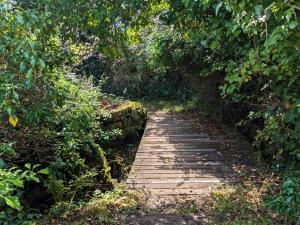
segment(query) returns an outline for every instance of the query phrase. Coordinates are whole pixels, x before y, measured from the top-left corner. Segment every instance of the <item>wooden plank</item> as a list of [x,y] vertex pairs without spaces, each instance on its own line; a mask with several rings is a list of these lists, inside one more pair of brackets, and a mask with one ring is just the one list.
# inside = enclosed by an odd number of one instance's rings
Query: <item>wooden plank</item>
[[138,160],[140,161],[134,161],[133,166],[149,166],[147,165],[156,166],[166,166],[164,165],[171,166],[192,166],[190,167],[197,166],[219,166],[223,164],[221,161],[209,161],[205,162],[201,161],[189,161],[177,162],[175,161],[174,163],[170,162],[166,162],[148,161],[142,161]]
[[219,148],[223,146],[210,145],[212,144],[206,145],[184,145],[168,144],[169,145],[163,144],[150,144],[152,145],[140,143],[140,145],[139,149],[167,149],[165,150],[170,149],[211,149],[216,150],[216,148]]
[[[211,189],[209,188],[205,188],[207,189],[154,189],[148,190],[140,189],[140,191],[142,191],[152,195],[198,195],[209,194]],[[137,190],[134,188],[130,188],[135,190]]]
[[141,148],[147,147],[156,148],[166,148],[170,147],[183,148],[181,147],[188,148],[209,148],[228,149],[235,149],[248,150],[252,150],[254,149],[250,146],[245,146],[227,145],[223,145],[220,143],[209,143],[205,142],[191,143],[159,143],[155,142],[149,143],[141,142],[140,145]]
[[145,135],[143,136],[148,136],[149,134],[149,136],[153,135],[157,136],[158,135],[182,135],[184,133],[186,135],[195,135],[198,133],[190,130],[152,130],[148,131],[150,130],[145,130],[143,134]]
[[244,158],[248,160],[254,157],[250,154],[243,154],[243,152],[229,152],[231,151],[223,152],[218,151],[214,152],[204,152],[198,151],[194,152],[186,151],[179,151],[166,152],[164,151],[160,152],[158,151],[154,152],[150,152],[146,151],[144,152],[140,152],[136,155],[136,159],[145,159],[143,160],[149,159],[166,160],[164,159],[174,160],[178,160],[183,159],[183,160],[191,158],[197,160],[205,160],[203,161],[212,160],[221,160],[226,159],[228,160],[233,159],[231,160],[236,159],[240,160],[240,159]]
[[178,131],[183,133],[184,132],[190,132],[196,134],[200,132],[198,132],[193,129],[189,127],[182,128],[178,127],[162,127],[156,126],[158,127],[146,127],[144,130],[144,132],[158,132],[162,131],[167,132]]
[[198,161],[202,160],[207,161],[219,160],[223,161],[224,157],[221,155],[219,156],[215,154],[210,155],[210,154],[195,155],[193,154],[186,154],[186,153],[190,153],[188,152],[184,152],[185,154],[172,154],[167,153],[166,155],[164,154],[159,155],[157,154],[139,153],[136,157],[135,159],[138,160],[143,161],[141,160],[158,161],[160,160],[163,161],[167,160],[172,161],[180,161],[180,160],[184,161],[188,160],[193,161]]
[[134,165],[159,165],[166,164],[170,166],[171,165],[177,165],[185,163],[187,164],[192,163],[203,162],[220,162],[224,165],[231,167],[235,165],[246,164],[250,166],[252,165],[256,165],[251,161],[253,161],[250,157],[246,158],[242,156],[238,158],[234,157],[236,158],[227,157],[215,159],[216,158],[202,159],[196,159],[196,160],[192,158],[183,159],[179,158],[174,160],[175,159],[136,159],[134,163]]
[[186,138],[182,139],[169,137],[160,137],[156,138],[144,137],[141,143],[147,143],[151,142],[158,143],[185,143],[185,142],[189,143],[196,142],[200,142],[200,143],[204,141],[205,142],[210,140],[211,139],[204,137],[203,139],[202,137],[198,138],[193,137],[191,138]]
[[165,148],[161,149],[153,148],[142,148],[140,152],[138,152],[136,156],[151,156],[160,157],[185,156],[213,156],[234,155],[247,155],[246,153],[251,156],[253,152],[249,152],[245,150],[231,149],[220,150],[212,148]]
[[179,127],[178,123],[176,126],[176,124],[170,125],[164,125],[160,126],[162,125],[158,123],[156,124],[148,125],[148,124],[146,125],[145,130],[152,129],[154,130],[159,129],[163,130],[166,129],[176,129],[174,130],[185,129],[189,130],[193,129],[192,126],[186,125],[182,126],[181,124]]
[[[168,147],[199,147],[208,148],[222,147],[222,145],[221,143],[203,142],[204,141],[199,142],[195,142],[191,143],[192,142],[180,143],[161,143],[153,141],[149,142],[141,141],[140,143],[140,147],[150,147],[155,148],[155,147],[159,148]],[[228,145],[227,147],[229,147]]]
[[150,169],[154,170],[155,169],[159,170],[160,169],[209,169],[217,171],[220,170],[220,171],[223,170],[230,168],[231,165],[227,166],[223,164],[217,165],[211,166],[213,165],[188,165],[184,164],[178,165],[170,165],[166,164],[162,165],[137,165],[133,164],[132,169],[137,169],[141,170],[143,169],[145,170]]
[[186,152],[184,153],[189,152],[189,153],[200,152],[213,152],[216,150],[208,149],[202,149],[198,148],[200,149],[141,149],[139,153],[155,153],[159,152],[163,153],[174,152],[178,152],[176,153],[180,154],[180,152]]
[[191,124],[183,123],[164,123],[156,122],[158,123],[153,123],[146,126],[145,129],[150,129],[148,128],[153,129],[194,129]]
[[156,184],[146,183],[142,184],[138,183],[128,183],[125,185],[129,188],[140,189],[174,189],[172,190],[181,189],[203,189],[208,188],[221,183],[219,182],[208,182],[206,183],[166,183]]
[[164,134],[197,134],[199,133],[191,129],[145,129],[143,133],[145,135],[158,135],[159,133]]
[[191,134],[171,134],[167,133],[166,135],[160,136],[159,137],[156,135],[150,134],[152,135],[144,135],[144,138],[150,139],[165,138],[183,138],[183,137],[188,139],[189,138],[206,138],[209,136],[205,135],[201,135],[193,133]]
[[[221,148],[217,148],[214,146],[177,146],[167,145],[169,146],[155,146],[141,145],[139,149],[139,150],[144,151],[151,151],[155,152],[166,151],[173,151],[171,150],[180,151],[194,151],[211,152],[216,152],[217,149],[220,149],[221,151]],[[234,148],[233,150],[235,150]]]
[[161,152],[159,151],[153,152],[152,153],[150,149],[144,152],[139,152],[136,154],[136,158],[144,158],[164,158],[171,157],[169,158],[176,157],[214,157],[223,156],[223,153],[216,151],[197,151],[192,153],[187,151],[185,153],[184,151],[180,152],[174,152],[176,151],[170,152]]
[[[211,139],[207,140],[204,140],[201,142],[206,143],[211,143],[222,144],[235,145],[242,146],[246,145],[251,146],[248,142],[242,142],[236,139],[227,139],[223,140],[217,139]],[[175,139],[170,139],[178,142],[183,142],[183,143],[187,141],[191,141],[192,140],[181,138],[173,138]],[[142,138],[146,138],[148,137],[144,137]]]
[[137,167],[135,168],[131,168],[130,174],[137,174],[141,175],[146,174],[185,174],[189,175],[196,174],[202,175],[200,174],[210,174],[218,176],[220,176],[227,173],[236,174],[231,168],[178,168],[152,168],[147,167],[145,168]]
[[182,144],[191,144],[195,143],[202,144],[226,144],[226,143],[230,144],[234,144],[240,146],[249,146],[248,144],[238,143],[238,141],[230,141],[214,140],[207,138],[165,138],[166,137],[152,138],[144,137],[141,142],[141,143],[146,144],[150,144],[154,143],[155,144],[161,144],[159,143],[166,144],[177,144],[175,143]]
[[135,159],[134,163],[139,163],[152,162],[173,164],[176,163],[181,163],[190,162],[188,163],[195,162],[224,162],[224,156],[223,158],[209,157],[211,158],[205,157],[201,157],[195,158],[195,156],[186,157],[188,156],[182,157],[179,156],[171,158],[169,157],[152,157],[154,158],[148,157],[144,158],[146,157],[141,158],[137,156]]
[[159,195],[174,194],[192,194],[190,195],[209,193],[210,188],[217,184],[236,181],[238,177],[234,171],[235,163],[239,164],[245,159],[245,155],[252,147],[246,140],[234,135],[230,135],[225,139],[221,136],[210,136],[203,132],[199,132],[194,129],[193,125],[197,120],[184,119],[175,117],[171,114],[159,113],[150,114],[147,125],[127,181],[128,188]]
[[188,178],[190,179],[177,178],[169,179],[171,178],[165,179],[150,179],[146,178],[142,179],[132,178],[127,179],[127,184],[169,184],[175,184],[179,186],[179,185],[188,184],[193,184],[212,183],[220,183],[221,181],[221,179],[213,177],[211,178],[205,178],[201,177],[203,178]]
[[180,155],[191,154],[196,154],[194,155],[201,154],[213,154],[217,153],[221,155],[225,155],[228,156],[230,155],[235,156],[233,155],[239,156],[243,155],[248,156],[253,156],[253,151],[252,151],[245,149],[237,150],[239,149],[217,149],[213,151],[203,148],[166,148],[162,149],[152,148],[142,148],[138,154],[151,154],[155,155],[164,154],[174,154],[178,156]]
[[158,137],[162,136],[183,135],[184,132],[184,135],[197,135],[197,133],[190,131],[192,132],[187,131],[177,130],[171,130],[173,131],[167,130],[161,130],[157,131],[144,131],[143,135],[145,136],[143,137],[152,136],[160,136]]
[[159,179],[178,178],[186,179],[195,178],[219,178],[223,179],[235,177],[236,175],[237,174],[227,172],[221,173],[203,173],[205,172],[197,173],[153,173],[149,173],[149,171],[148,171],[145,173],[138,173],[138,171],[136,172],[132,172],[128,177],[128,179]]

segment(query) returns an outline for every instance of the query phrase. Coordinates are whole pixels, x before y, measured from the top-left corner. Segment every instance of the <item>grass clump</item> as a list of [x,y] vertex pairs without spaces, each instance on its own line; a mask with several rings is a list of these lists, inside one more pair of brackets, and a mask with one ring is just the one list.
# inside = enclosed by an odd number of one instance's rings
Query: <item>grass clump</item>
[[278,179],[271,176],[262,176],[260,180],[246,179],[239,187],[226,186],[212,193],[213,201],[211,210],[212,216],[211,224],[253,225],[259,224],[263,225],[282,224],[293,224],[293,222],[289,222],[284,218],[270,208],[267,203],[269,198],[273,197],[276,192],[278,192],[279,184],[280,183]]
[[103,216],[108,218],[113,217],[116,213],[120,214],[124,213],[129,214],[134,213],[138,209],[140,205],[138,195],[132,192],[130,192],[123,186],[119,186],[112,191],[104,193],[96,190],[94,193],[94,197],[90,200],[86,207],[85,211],[86,211],[87,215],[91,215],[91,216],[99,214]]
[[196,99],[191,99],[193,100],[182,101],[162,100],[143,100],[141,101],[144,107],[148,109],[149,110],[161,110],[165,112],[172,113],[177,113],[189,111],[197,109],[197,103],[198,103]]
[[[51,224],[56,225],[64,225],[95,224],[99,225],[108,224],[120,224],[120,221],[124,221],[131,215],[137,212],[141,205],[138,194],[131,192],[127,191],[123,184],[119,184],[114,190],[106,192],[102,192],[99,190],[94,191],[93,197],[86,203],[78,204],[78,206],[73,208],[62,215],[54,217],[50,215],[47,219],[47,221],[51,221]],[[62,203],[61,206],[65,205],[67,204]],[[46,220],[40,223],[42,224],[46,221]]]

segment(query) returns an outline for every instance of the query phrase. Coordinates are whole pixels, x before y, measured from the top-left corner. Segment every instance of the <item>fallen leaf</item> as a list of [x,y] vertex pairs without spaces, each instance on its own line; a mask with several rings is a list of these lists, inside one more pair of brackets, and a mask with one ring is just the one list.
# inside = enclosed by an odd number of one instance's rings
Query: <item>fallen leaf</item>
[[18,122],[18,118],[16,116],[15,119],[11,116],[9,116],[9,120],[8,120],[10,124],[14,127],[16,127],[16,126]]

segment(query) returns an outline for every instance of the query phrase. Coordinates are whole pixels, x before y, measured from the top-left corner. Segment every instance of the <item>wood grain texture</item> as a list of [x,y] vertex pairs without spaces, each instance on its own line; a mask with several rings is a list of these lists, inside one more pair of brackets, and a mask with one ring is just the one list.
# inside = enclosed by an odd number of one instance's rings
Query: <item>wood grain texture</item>
[[196,120],[180,118],[161,112],[150,112],[148,122],[128,178],[126,183],[128,189],[138,190],[155,195],[199,195],[207,193],[213,188],[221,184],[238,182],[236,174],[236,169],[242,161],[247,161],[251,153],[252,147],[243,137],[239,136],[234,138],[222,139],[217,136],[211,136],[203,131],[199,132],[193,128]]

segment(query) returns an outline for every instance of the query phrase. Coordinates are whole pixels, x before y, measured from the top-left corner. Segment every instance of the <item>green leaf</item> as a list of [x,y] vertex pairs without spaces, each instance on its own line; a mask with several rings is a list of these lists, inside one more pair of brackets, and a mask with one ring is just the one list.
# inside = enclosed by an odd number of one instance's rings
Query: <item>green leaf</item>
[[224,2],[220,2],[216,7],[215,14],[218,15],[219,9],[222,7],[223,3]]
[[20,65],[20,71],[21,73],[25,72],[26,68],[26,66],[24,62],[21,62]]
[[23,183],[23,181],[17,178],[11,178],[7,180],[12,183],[17,187],[21,187],[20,188],[24,186]]
[[186,8],[187,6],[188,8],[190,1],[189,0],[183,0],[183,2]]
[[46,67],[45,63],[43,59],[39,59],[38,62],[41,68],[44,69]]
[[4,160],[1,158],[0,159],[0,169],[3,168],[4,168],[5,164],[6,164]]
[[10,115],[12,115],[12,111],[13,111],[11,107],[9,106],[6,107],[6,112]]
[[24,83],[24,85],[26,89],[30,89],[32,87],[32,83],[31,80],[26,80]]
[[207,47],[207,40],[201,40],[201,42],[200,42],[202,46]]
[[290,21],[292,22],[288,22],[290,23],[288,24],[290,29],[293,29],[298,26],[298,25],[297,21]]
[[26,72],[27,77],[31,77],[33,72],[33,68],[30,68],[27,72],[27,74]]
[[7,205],[11,207],[12,208],[19,210],[21,209],[20,201],[19,200],[17,196],[8,196],[6,197],[2,196],[4,199]]
[[48,175],[49,173],[49,168],[45,168],[43,169],[42,169],[36,173],[38,173]]
[[24,168],[31,169],[31,164],[30,163],[26,163],[24,166],[26,167]]
[[31,56],[31,58],[30,62],[32,66],[35,66],[36,60],[34,56]]
[[253,8],[255,8],[255,12],[258,17],[262,15],[263,9],[263,5],[257,5]]

